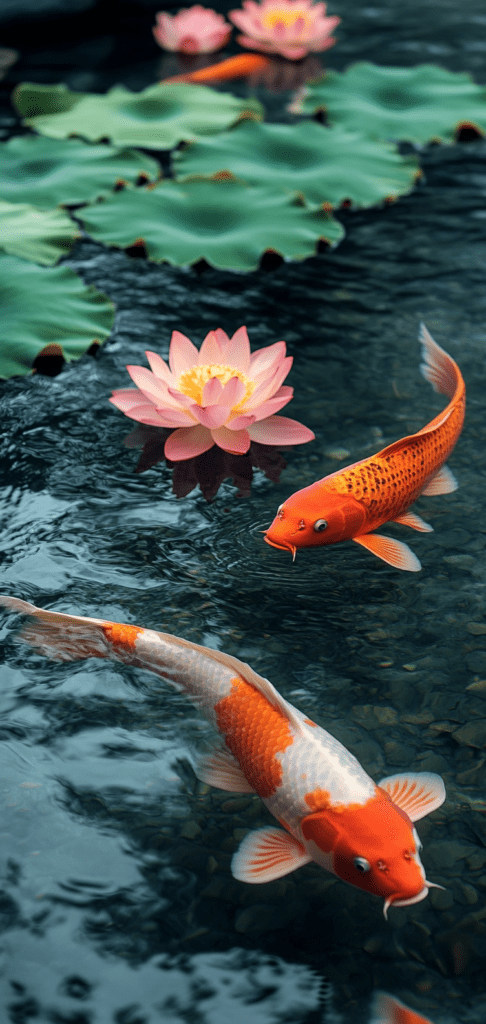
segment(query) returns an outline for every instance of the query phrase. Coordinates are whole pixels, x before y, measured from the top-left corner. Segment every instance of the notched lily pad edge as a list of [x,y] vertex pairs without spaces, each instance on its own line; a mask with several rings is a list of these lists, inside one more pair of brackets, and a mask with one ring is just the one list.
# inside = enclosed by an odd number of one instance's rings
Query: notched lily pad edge
[[261,252],[258,264],[252,269],[245,269],[215,264],[204,254],[199,255],[187,263],[181,264],[167,257],[157,258],[151,255],[145,239],[139,236],[125,246],[105,243],[88,235],[87,237],[109,250],[125,253],[131,259],[145,259],[159,266],[168,266],[175,267],[185,270],[191,269],[200,273],[208,269],[231,274],[245,274],[256,273],[262,270],[268,271],[277,269],[284,263],[288,264],[302,262],[307,259],[313,258],[322,252],[334,249],[345,239],[345,228],[341,225],[343,233],[339,239],[331,241],[324,236],[316,237],[314,252],[300,257],[289,257],[284,255],[274,246],[269,246]]

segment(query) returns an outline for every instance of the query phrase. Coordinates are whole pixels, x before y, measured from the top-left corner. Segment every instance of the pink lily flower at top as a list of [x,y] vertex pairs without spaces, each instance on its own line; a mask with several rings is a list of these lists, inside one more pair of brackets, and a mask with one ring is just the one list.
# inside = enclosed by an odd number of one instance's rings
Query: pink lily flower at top
[[328,49],[337,41],[330,34],[340,22],[340,18],[336,16],[326,17],[326,3],[313,4],[311,0],[262,0],[261,4],[250,0],[243,0],[243,9],[230,11],[228,17],[245,34],[236,38],[240,45],[265,52],[279,54],[287,58],[296,60],[304,57],[310,52],[318,52]]
[[126,367],[137,388],[115,390],[110,401],[127,416],[142,423],[163,427],[175,428],[165,443],[164,456],[172,461],[179,461],[199,455],[216,445],[228,452],[241,455],[247,452],[252,440],[267,445],[290,445],[304,443],[314,438],[314,433],[298,421],[275,415],[293,397],[293,387],[281,386],[291,367],[293,359],[286,356],[286,342],[279,342],[251,353],[246,327],[240,327],[231,338],[221,329],[209,332],[199,351],[189,339],[178,331],[173,331],[169,354],[169,366],[157,353],[145,352],[151,369],[132,365]]
[[160,12],[156,14],[157,25],[152,30],[157,43],[166,50],[194,54],[210,53],[223,47],[229,40],[232,30],[222,15],[218,14],[212,9],[207,9],[199,4],[181,10],[173,16],[165,12]]

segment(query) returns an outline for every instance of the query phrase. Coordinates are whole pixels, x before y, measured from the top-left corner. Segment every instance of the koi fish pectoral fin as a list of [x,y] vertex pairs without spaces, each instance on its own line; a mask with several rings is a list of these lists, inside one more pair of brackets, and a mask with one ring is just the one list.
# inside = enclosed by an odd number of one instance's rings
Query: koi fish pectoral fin
[[387,563],[398,569],[415,572],[421,570],[421,563],[415,555],[407,545],[393,538],[371,533],[354,537],[353,540]]
[[417,821],[442,805],[446,797],[445,787],[442,779],[438,774],[427,772],[400,773],[382,779],[378,784],[380,788],[384,790],[395,804],[408,815],[411,821]]
[[250,833],[244,838],[238,850],[233,857],[231,866],[233,875],[236,879],[250,883],[265,883],[282,877],[313,860],[303,846],[290,834],[277,828],[267,827]]
[[255,793],[254,789],[246,778],[241,768],[231,753],[223,749],[216,749],[212,753],[200,758],[196,766],[195,772],[198,779],[203,782],[216,788],[230,792],[241,793]]
[[416,513],[408,511],[394,519],[393,521],[402,525],[404,525],[421,532],[433,532],[433,527],[427,523]]
[[428,483],[422,492],[422,496],[431,496],[451,493],[458,489],[458,482],[451,470],[445,464],[432,479]]

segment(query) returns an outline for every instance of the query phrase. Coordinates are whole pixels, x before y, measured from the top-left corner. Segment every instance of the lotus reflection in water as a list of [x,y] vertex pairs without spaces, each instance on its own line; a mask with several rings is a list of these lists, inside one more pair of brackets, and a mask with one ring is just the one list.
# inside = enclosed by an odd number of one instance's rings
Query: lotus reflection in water
[[141,424],[125,438],[124,443],[128,448],[142,449],[135,471],[141,474],[163,460],[172,471],[172,490],[178,499],[185,497],[198,486],[206,500],[211,501],[215,496],[224,480],[229,479],[238,490],[238,497],[249,496],[255,468],[261,470],[268,479],[275,483],[279,481],[281,472],[286,466],[285,459],[277,448],[251,441],[249,451],[243,455],[237,455],[214,446],[210,450],[192,458],[172,463],[165,455],[165,444],[170,434],[170,430]]

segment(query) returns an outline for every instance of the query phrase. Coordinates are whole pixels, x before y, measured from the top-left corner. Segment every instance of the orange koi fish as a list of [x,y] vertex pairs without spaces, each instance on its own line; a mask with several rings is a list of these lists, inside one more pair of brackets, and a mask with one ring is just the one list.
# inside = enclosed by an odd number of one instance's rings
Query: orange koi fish
[[268,58],[255,54],[241,54],[201,69],[163,79],[161,84],[176,83],[206,83],[230,80],[251,75],[270,66],[271,62]]
[[19,638],[52,659],[67,661],[89,657],[110,658],[152,671],[182,691],[197,704],[219,733],[223,744],[199,762],[198,778],[225,791],[257,793],[283,828],[265,827],[247,835],[232,859],[233,876],[242,881],[259,884],[281,877],[312,860],[356,887],[383,898],[385,917],[389,906],[407,906],[423,900],[434,883],[426,879],[419,853],[421,844],[413,823],[441,805],[446,795],[441,777],[428,772],[399,774],[383,779],[377,786],[350,752],[335,738],[286,701],[270,682],[234,657],[170,635],[130,625],[46,611],[15,598],[1,597],[0,604],[29,618]]
[[422,1015],[410,1009],[394,997],[384,992],[377,992],[372,1005],[372,1016],[370,1024],[433,1024],[430,1020]]
[[292,552],[294,558],[298,548],[333,544],[346,540],[353,540],[393,567],[415,572],[421,569],[420,562],[407,545],[395,539],[373,533],[381,525],[393,521],[419,531],[430,532],[433,528],[409,508],[420,495],[437,495],[453,492],[458,486],[454,476],[444,464],[454,447],[463,427],[465,408],[465,385],[460,371],[454,360],[436,344],[425,327],[421,324],[420,336],[424,361],[421,366],[422,374],[438,392],[446,394],[450,400],[445,410],[436,416],[421,430],[397,441],[370,457],[348,466],[296,492],[281,505],[264,539],[271,546]]

